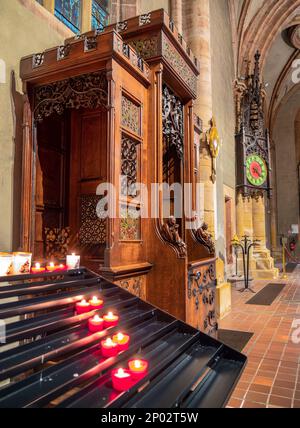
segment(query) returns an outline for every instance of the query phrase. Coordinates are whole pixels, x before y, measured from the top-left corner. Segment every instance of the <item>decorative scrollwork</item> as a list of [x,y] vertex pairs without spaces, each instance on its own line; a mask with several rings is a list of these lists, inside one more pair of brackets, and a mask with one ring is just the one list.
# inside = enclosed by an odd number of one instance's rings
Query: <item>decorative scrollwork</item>
[[84,42],[84,51],[87,52],[93,50],[97,48],[97,37],[89,36],[91,37],[85,37]]
[[121,174],[122,178],[121,185],[121,193],[123,196],[127,196],[135,197],[137,194],[136,184],[137,182],[137,161],[138,157],[137,148],[137,143],[131,139],[123,136],[122,140],[121,153]]
[[147,13],[147,14],[140,15],[139,18],[139,26],[141,26],[146,25],[151,23],[151,13]]
[[68,57],[70,53],[71,49],[71,45],[70,44],[66,44],[66,45],[59,46],[57,49],[57,60],[59,61],[64,59]]
[[108,98],[107,81],[105,72],[96,72],[71,78],[42,86],[37,87],[35,90],[35,102],[34,117],[35,121],[40,121],[54,113],[62,114],[66,108],[73,108],[78,109],[81,107],[90,109],[103,108],[107,108],[108,102]]
[[183,111],[183,107],[182,103],[178,97],[164,84],[163,93],[163,110],[162,114],[163,120],[163,129],[164,151],[167,152],[169,151],[170,147],[174,146],[176,148],[176,152],[180,160],[182,160],[184,156],[184,138]]
[[174,245],[178,252],[180,257],[184,258],[187,254],[187,247],[185,243],[182,239],[179,234],[179,226],[176,222],[176,220],[174,216],[172,216],[163,224],[161,233],[163,238],[168,242]]
[[41,67],[39,66],[43,65],[44,61],[44,53],[38,53],[33,56],[33,66],[32,64],[33,68]]
[[210,254],[215,254],[215,244],[213,240],[212,236],[208,231],[208,227],[207,223],[204,222],[201,227],[194,231],[193,231],[195,238],[199,243],[203,245],[208,249]]
[[116,24],[116,28],[118,32],[126,31],[128,27],[128,22],[126,21],[122,21],[124,22],[119,22]]
[[97,207],[100,197],[95,195],[81,195],[80,212],[80,223],[79,240],[81,245],[94,245],[105,244],[106,240],[106,219],[100,219],[97,214]]
[[195,307],[198,312],[200,304],[200,296],[202,296],[202,300],[204,304],[208,304],[213,305],[215,297],[214,287],[216,286],[215,269],[214,264],[210,264],[203,267],[198,271],[189,273],[188,282],[188,299],[195,298]]

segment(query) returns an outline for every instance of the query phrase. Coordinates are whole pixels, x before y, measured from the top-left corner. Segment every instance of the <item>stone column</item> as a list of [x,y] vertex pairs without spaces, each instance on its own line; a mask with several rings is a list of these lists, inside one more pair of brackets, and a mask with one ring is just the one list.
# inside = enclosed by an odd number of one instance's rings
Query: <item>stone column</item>
[[172,0],[170,1],[171,13],[171,17],[173,21],[179,32],[180,33],[182,34],[183,28],[182,5],[182,0]]
[[200,181],[204,187],[204,220],[208,224],[210,232],[214,235],[215,230],[214,221],[214,185],[211,180],[212,162],[206,143],[205,133],[210,127],[210,123],[212,116],[212,91],[211,68],[211,50],[210,27],[210,13],[209,0],[183,0],[182,6],[185,11],[183,25],[183,34],[185,39],[200,63],[201,72],[198,81],[197,98],[194,104],[194,112],[203,120],[204,132],[201,144],[200,163],[199,169],[200,171]]
[[47,10],[53,14],[54,14],[55,6],[55,0],[44,0],[43,5]]
[[240,239],[245,235],[246,235],[252,238],[253,236],[253,216],[252,214],[253,202],[252,198],[243,198],[240,193],[237,198],[237,234]]
[[266,248],[266,226],[265,221],[266,223],[265,202],[264,197],[260,197],[257,199],[253,199],[252,205],[253,225],[253,235],[254,239],[260,240],[259,248]]
[[91,30],[92,10],[92,0],[85,0],[83,5],[82,12],[82,16],[81,31],[82,33],[87,32]]

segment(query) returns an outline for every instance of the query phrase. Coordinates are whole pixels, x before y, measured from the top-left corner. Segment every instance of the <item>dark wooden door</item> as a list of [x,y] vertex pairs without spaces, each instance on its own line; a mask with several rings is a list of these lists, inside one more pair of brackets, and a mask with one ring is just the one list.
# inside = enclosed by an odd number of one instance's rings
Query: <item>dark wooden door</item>
[[106,181],[108,156],[107,151],[107,118],[106,113],[101,110],[88,111],[86,110],[80,110],[71,112],[71,138],[70,177],[70,209],[69,220],[71,231],[77,234],[77,240],[80,252],[86,265],[91,266],[91,263],[99,263],[103,255],[106,239],[106,222],[98,218],[96,208],[100,197],[96,195],[96,191],[99,184]]

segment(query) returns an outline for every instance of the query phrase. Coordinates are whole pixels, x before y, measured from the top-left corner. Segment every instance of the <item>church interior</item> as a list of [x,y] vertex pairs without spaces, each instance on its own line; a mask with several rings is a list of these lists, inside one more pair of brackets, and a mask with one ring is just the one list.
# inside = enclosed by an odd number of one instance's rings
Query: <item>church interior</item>
[[146,409],[255,408],[300,408],[300,244],[299,237],[300,178],[300,0],[0,0],[0,185],[1,207],[0,236],[0,408],[142,408]]

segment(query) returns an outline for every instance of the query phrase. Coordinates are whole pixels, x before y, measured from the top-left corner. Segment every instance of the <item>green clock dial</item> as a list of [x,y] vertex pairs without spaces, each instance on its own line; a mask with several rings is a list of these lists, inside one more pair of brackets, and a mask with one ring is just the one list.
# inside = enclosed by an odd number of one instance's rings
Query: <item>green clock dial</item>
[[267,175],[268,173],[266,164],[263,158],[256,154],[254,154],[249,156],[246,160],[246,169],[248,182],[252,185],[258,187],[262,186],[266,181],[267,179]]

